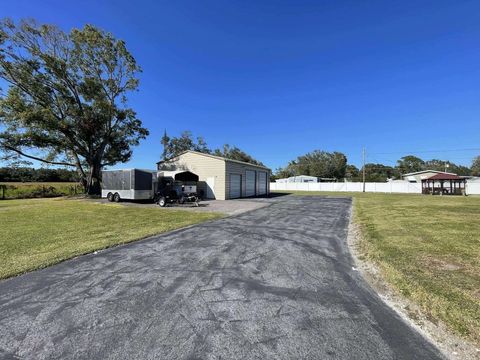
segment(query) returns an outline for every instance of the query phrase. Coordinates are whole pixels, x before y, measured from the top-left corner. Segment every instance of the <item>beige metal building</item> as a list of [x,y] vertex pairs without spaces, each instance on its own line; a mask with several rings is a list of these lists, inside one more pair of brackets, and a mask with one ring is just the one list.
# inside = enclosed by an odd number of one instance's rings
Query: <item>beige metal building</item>
[[172,159],[158,162],[157,167],[158,171],[190,171],[199,176],[198,190],[203,192],[205,197],[209,199],[216,199],[221,200],[245,197],[264,196],[269,194],[269,187],[271,170],[263,166],[254,165],[249,163],[233,160],[189,150]]

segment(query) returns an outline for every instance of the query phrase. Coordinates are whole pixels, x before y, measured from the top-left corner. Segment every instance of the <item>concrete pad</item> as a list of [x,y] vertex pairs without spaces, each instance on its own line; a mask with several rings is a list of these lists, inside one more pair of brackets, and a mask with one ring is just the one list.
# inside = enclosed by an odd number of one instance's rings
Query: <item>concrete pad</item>
[[[217,212],[229,215],[236,215],[267,206],[271,203],[260,198],[258,199],[248,199],[226,200],[205,200],[200,202],[198,207],[193,204],[186,203],[182,205],[178,204],[170,204],[163,208],[160,207],[150,201],[123,201],[119,203],[114,203],[126,206],[141,207],[154,208],[172,210],[182,210],[198,212]],[[111,204],[105,199],[99,199],[97,200],[87,200],[90,201],[94,201],[106,204]]]

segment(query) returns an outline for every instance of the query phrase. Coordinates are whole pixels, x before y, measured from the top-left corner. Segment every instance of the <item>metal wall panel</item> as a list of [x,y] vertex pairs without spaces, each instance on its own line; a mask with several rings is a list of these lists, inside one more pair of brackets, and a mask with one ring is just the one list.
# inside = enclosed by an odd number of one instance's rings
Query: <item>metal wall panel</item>
[[123,169],[118,171],[106,171],[102,173],[102,188],[108,190],[122,190],[124,189],[123,185],[124,181],[124,173]]
[[130,190],[132,187],[132,174],[131,170],[123,170],[123,182],[122,187],[123,185],[123,190]]

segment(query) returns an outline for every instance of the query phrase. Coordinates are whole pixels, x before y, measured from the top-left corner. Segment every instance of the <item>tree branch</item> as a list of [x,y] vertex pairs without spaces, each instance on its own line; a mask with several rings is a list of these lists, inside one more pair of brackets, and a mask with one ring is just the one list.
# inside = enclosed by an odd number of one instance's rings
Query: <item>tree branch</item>
[[80,172],[83,178],[86,178],[86,175],[81,164],[80,160],[78,156],[75,152],[72,151],[72,154],[75,160],[77,170]]
[[46,160],[32,155],[29,155],[13,147],[6,145],[2,146],[8,150],[13,151],[17,153],[22,156],[35,160],[39,161],[53,165],[69,166],[76,167],[76,165],[74,164],[63,162],[58,162]]

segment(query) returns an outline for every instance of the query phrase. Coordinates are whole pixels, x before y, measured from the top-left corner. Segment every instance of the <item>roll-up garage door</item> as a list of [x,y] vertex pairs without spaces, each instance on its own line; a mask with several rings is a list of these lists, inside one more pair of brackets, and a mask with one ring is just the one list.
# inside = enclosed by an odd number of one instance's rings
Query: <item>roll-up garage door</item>
[[267,176],[266,172],[258,172],[257,175],[257,195],[265,195],[267,192]]
[[241,197],[241,175],[235,174],[230,174],[229,191],[229,197],[230,199],[239,198]]
[[255,179],[256,173],[254,172],[256,171],[246,170],[246,183],[245,196],[249,197],[250,196],[255,196]]

